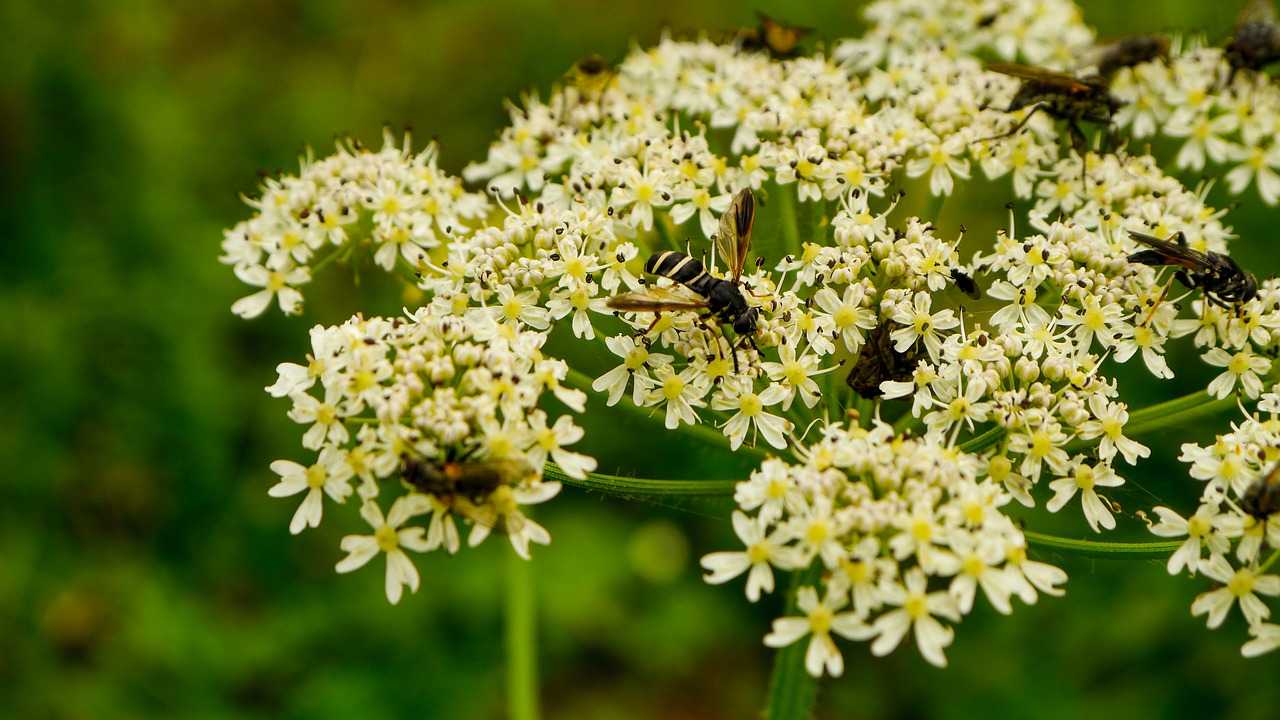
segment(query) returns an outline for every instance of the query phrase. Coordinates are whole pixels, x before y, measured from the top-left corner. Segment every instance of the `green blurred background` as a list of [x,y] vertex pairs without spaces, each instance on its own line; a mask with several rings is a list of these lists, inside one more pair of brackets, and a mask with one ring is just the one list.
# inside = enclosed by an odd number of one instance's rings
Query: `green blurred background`
[[[330,513],[323,527],[293,538],[286,530],[296,504],[267,498],[274,458],[305,459],[285,403],[263,394],[278,362],[302,359],[312,323],[336,323],[359,309],[395,313],[396,304],[334,289],[309,295],[307,316],[239,321],[228,306],[246,292],[216,260],[221,231],[250,214],[236,194],[254,190],[259,172],[294,171],[304,142],[326,153],[336,134],[349,133],[376,147],[384,123],[415,126],[415,147],[436,136],[449,171],[480,158],[504,119],[501,100],[535,87],[545,91],[574,61],[592,52],[619,59],[633,42],[653,43],[663,28],[717,31],[754,22],[754,7],[695,0],[627,4],[540,0],[521,2],[80,2],[0,3],[0,201],[4,232],[0,245],[0,398],[0,718],[495,718],[503,714],[503,543],[420,562],[424,588],[392,608],[382,595],[382,565],[337,577],[338,539],[360,527],[352,514]],[[1280,654],[1245,662],[1237,649],[1246,636],[1236,610],[1224,630],[1209,632],[1187,610],[1201,584],[1167,578],[1160,563],[1103,563],[1050,556],[1071,573],[1067,599],[1047,598],[1005,620],[982,606],[959,627],[948,671],[927,666],[912,646],[874,661],[863,644],[845,644],[847,676],[821,685],[820,717],[1082,717],[1086,712],[1129,717],[1274,717]],[[697,556],[736,545],[725,521],[568,490],[540,516],[555,541],[534,554],[547,718],[741,718],[754,716],[764,699],[771,654],[759,642],[779,605],[748,606],[738,584],[711,588],[700,581]],[[1084,3],[1086,19],[1104,34],[1203,28],[1215,42],[1228,33],[1236,10],[1211,3]],[[859,32],[856,4],[769,2],[759,9],[835,38]],[[1246,239],[1232,253],[1262,276],[1276,269],[1267,211],[1251,193],[1230,220]],[[1146,469],[1181,478],[1174,446]],[[735,476],[692,452],[686,469]],[[1138,477],[1127,506],[1148,504]],[[1074,516],[1063,531],[1079,534],[1084,525]]]

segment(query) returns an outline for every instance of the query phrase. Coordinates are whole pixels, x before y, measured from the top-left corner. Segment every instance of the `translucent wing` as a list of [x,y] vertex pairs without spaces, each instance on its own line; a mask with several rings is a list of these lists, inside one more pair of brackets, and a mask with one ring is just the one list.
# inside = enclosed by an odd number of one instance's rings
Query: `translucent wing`
[[667,287],[659,286],[649,287],[638,291],[626,293],[611,297],[606,302],[607,306],[616,310],[635,312],[659,312],[679,310],[693,310],[706,309],[708,305],[707,300],[680,285]]
[[755,201],[751,188],[747,187],[741,190],[721,217],[716,240],[717,251],[729,269],[729,276],[736,281],[742,274],[750,247],[755,213]]
[[1090,87],[1071,74],[1049,70],[1035,66],[997,61],[993,61],[986,64],[988,70],[1009,76],[1049,85],[1064,91],[1086,93],[1090,91]]
[[1151,248],[1160,256],[1161,264],[1170,265],[1176,265],[1198,269],[1214,269],[1205,255],[1182,244],[1159,238],[1131,231],[1129,237]]

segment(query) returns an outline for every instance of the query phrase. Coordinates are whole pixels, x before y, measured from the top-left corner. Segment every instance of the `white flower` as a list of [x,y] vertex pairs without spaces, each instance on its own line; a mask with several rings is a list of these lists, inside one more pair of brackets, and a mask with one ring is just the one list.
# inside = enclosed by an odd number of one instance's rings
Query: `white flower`
[[1202,553],[1206,546],[1212,556],[1225,553],[1229,547],[1229,539],[1220,531],[1222,514],[1218,512],[1216,505],[1202,504],[1190,518],[1185,519],[1169,508],[1161,506],[1153,509],[1161,521],[1149,528],[1153,534],[1163,537],[1176,537],[1187,536],[1187,540],[1173,553],[1166,565],[1170,575],[1180,573],[1184,568],[1193,573],[1200,569],[1202,562]]
[[310,274],[307,267],[288,267],[277,270],[269,270],[265,267],[257,265],[240,265],[235,268],[235,275],[248,285],[262,287],[262,290],[238,300],[232,306],[232,311],[243,318],[248,319],[261,315],[270,304],[273,298],[277,298],[281,311],[287,314],[296,314],[301,311],[302,295],[295,287],[310,281]]
[[919,340],[923,341],[932,361],[938,362],[942,344],[941,331],[954,329],[960,324],[952,309],[944,309],[931,314],[932,299],[930,293],[920,292],[915,294],[911,308],[902,305],[892,316],[892,320],[905,327],[895,329],[891,334],[891,338],[895,344],[895,350],[900,353],[905,353]]
[[1258,374],[1265,374],[1271,369],[1272,359],[1255,354],[1251,347],[1246,346],[1232,353],[1218,347],[1211,348],[1202,356],[1209,365],[1227,368],[1224,372],[1212,380],[1206,390],[1216,398],[1225,398],[1235,387],[1238,380],[1246,398],[1252,399],[1257,398],[1263,389],[1263,384]]
[[427,513],[431,508],[427,495],[411,494],[397,499],[384,519],[383,513],[374,501],[366,501],[361,508],[361,515],[374,529],[373,536],[349,535],[341,540],[341,549],[349,554],[335,566],[338,573],[345,573],[360,568],[380,552],[385,553],[387,562],[385,586],[386,595],[392,604],[398,603],[405,585],[415,592],[420,584],[419,575],[412,562],[401,548],[405,547],[418,552],[426,552],[431,548],[423,537],[424,527],[400,527],[412,517]]
[[779,449],[787,448],[787,436],[793,428],[793,423],[779,416],[766,412],[764,408],[778,404],[790,394],[784,386],[771,384],[763,393],[757,395],[750,387],[735,382],[725,383],[720,392],[713,399],[712,408],[716,410],[738,410],[724,425],[724,434],[729,437],[731,450],[736,451],[742,444],[748,432],[753,427],[759,431],[770,445]]
[[281,480],[267,492],[271,497],[289,497],[307,490],[307,494],[290,523],[290,533],[297,534],[307,527],[318,527],[322,517],[322,497],[327,494],[335,502],[343,503],[353,490],[347,481],[355,474],[343,452],[334,447],[324,447],[317,462],[306,468],[295,462],[287,460],[278,460],[271,463],[270,469],[281,476]]
[[1052,481],[1048,485],[1057,494],[1045,505],[1050,512],[1058,512],[1079,491],[1081,495],[1085,516],[1091,528],[1096,532],[1100,532],[1099,526],[1109,530],[1115,528],[1115,520],[1108,507],[1106,501],[1097,494],[1095,487],[1117,487],[1123,484],[1124,480],[1115,474],[1108,464],[1102,463],[1091,465],[1085,462],[1080,458],[1076,458],[1069,476]]
[[789,568],[797,563],[796,551],[787,546],[784,534],[776,531],[765,536],[768,525],[757,518],[753,518],[736,509],[731,517],[735,532],[746,546],[746,550],[742,552],[719,552],[706,555],[701,560],[701,566],[710,572],[703,579],[710,584],[720,584],[749,571],[745,592],[749,601],[758,602],[761,592],[770,593],[774,590],[773,564]]
[[1248,631],[1254,638],[1243,645],[1241,649],[1242,655],[1247,658],[1255,657],[1280,647],[1280,625],[1263,622],[1249,625]]
[[1252,626],[1269,617],[1270,610],[1255,593],[1260,593],[1271,596],[1280,595],[1280,575],[1259,575],[1256,570],[1249,568],[1233,569],[1222,555],[1215,554],[1199,567],[1205,575],[1223,584],[1221,588],[1199,595],[1192,604],[1192,615],[1208,614],[1207,623],[1209,628],[1217,628],[1223,621],[1232,605],[1238,600],[1244,617]]
[[872,626],[877,637],[871,646],[871,653],[878,657],[886,655],[898,646],[909,630],[914,633],[919,651],[927,661],[938,667],[946,667],[944,650],[954,640],[954,630],[938,621],[934,615],[956,622],[961,618],[954,598],[945,591],[927,592],[927,578],[920,568],[912,568],[906,572],[902,584],[895,580],[887,583],[883,590],[883,600],[886,605],[898,605],[898,609],[887,612],[877,618]]
[[812,634],[805,658],[805,668],[812,676],[819,677],[825,672],[833,677],[839,677],[843,672],[843,659],[831,636],[832,632],[851,640],[866,640],[874,633],[858,616],[851,612],[837,613],[848,601],[843,597],[833,597],[830,592],[825,600],[819,601],[816,589],[806,585],[798,590],[797,608],[806,616],[774,619],[772,631],[764,638],[765,645],[776,648],[787,646],[808,634]]

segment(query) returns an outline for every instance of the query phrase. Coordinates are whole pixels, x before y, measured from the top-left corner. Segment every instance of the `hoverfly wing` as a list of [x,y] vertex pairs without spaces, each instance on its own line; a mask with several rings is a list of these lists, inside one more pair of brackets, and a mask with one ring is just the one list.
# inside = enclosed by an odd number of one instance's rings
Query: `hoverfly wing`
[[750,247],[755,215],[755,199],[750,187],[745,187],[735,197],[720,219],[719,228],[716,238],[717,252],[728,265],[728,276],[736,282],[741,277]]
[[1073,75],[1030,65],[998,61],[991,61],[986,64],[986,69],[1000,74],[1054,86],[1058,89],[1075,92],[1088,92],[1091,88]]
[[[1141,251],[1129,256],[1129,261],[1149,265],[1176,265],[1198,269],[1206,269],[1210,267],[1205,255],[1180,243],[1136,232],[1130,231],[1130,237],[1134,240],[1150,247],[1153,251]],[[1158,256],[1161,262],[1151,262]]]
[[634,312],[650,312],[654,313],[679,310],[695,310],[706,309],[708,305],[707,300],[680,286],[653,286],[638,291],[630,292],[610,297],[606,302],[607,306],[615,310]]

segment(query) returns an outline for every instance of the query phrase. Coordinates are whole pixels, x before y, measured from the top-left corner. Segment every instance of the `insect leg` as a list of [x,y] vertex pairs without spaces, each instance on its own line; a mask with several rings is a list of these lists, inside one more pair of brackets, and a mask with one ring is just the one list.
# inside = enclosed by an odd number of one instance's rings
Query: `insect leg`
[[1028,114],[1010,130],[1004,133],[989,137],[974,140],[973,143],[1000,139],[1011,136],[1021,130],[1034,115],[1038,111],[1047,111],[1050,115],[1054,115],[1044,103],[1037,103]]
[[[698,315],[698,325],[707,332],[715,337],[716,353],[718,358],[723,359],[723,355],[721,343],[721,337],[723,333],[718,330],[718,325],[715,329],[705,321],[709,318],[715,319],[714,314]],[[733,358],[735,375],[738,374],[739,368],[736,353],[735,351]],[[731,345],[731,351],[734,350]]]

